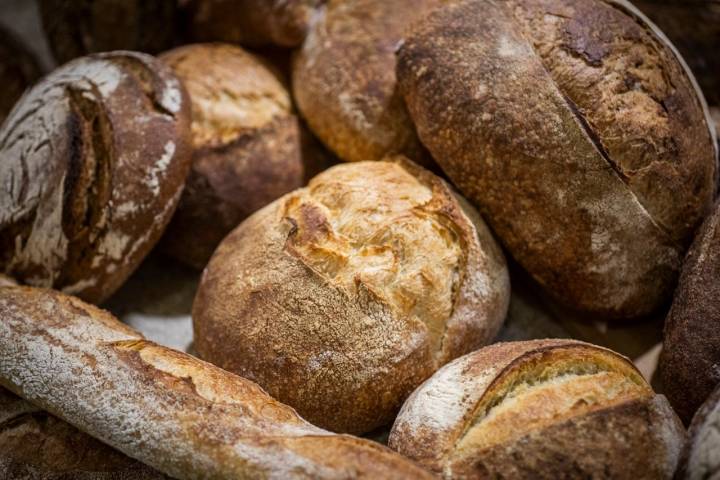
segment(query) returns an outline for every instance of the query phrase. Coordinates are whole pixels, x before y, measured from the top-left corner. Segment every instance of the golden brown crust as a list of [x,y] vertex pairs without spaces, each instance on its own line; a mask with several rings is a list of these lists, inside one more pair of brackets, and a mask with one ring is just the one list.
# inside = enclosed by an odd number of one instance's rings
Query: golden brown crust
[[688,431],[688,440],[676,477],[678,479],[694,480],[705,479],[715,479],[720,473],[720,424],[720,386],[718,386],[703,404],[694,416]]
[[632,364],[626,359],[606,349],[574,340],[537,340],[496,344],[455,360],[443,368],[416,390],[403,407],[391,431],[389,446],[445,478],[555,478],[578,477],[618,478],[670,478],[677,462],[684,437],[682,426],[664,397],[656,396]]
[[430,165],[432,161],[418,139],[401,97],[396,90],[394,51],[406,28],[415,20],[438,4],[439,0],[398,0],[390,2],[381,0],[354,0],[350,1],[330,1],[317,21],[313,25],[303,46],[295,59],[293,69],[293,90],[299,109],[316,135],[344,161],[378,160],[390,154],[400,153],[424,165]]
[[0,27],[0,84],[2,88],[0,95],[0,125],[26,89],[40,77],[40,68],[36,59],[30,51],[12,33]]
[[395,162],[363,162],[336,166],[314,178],[308,187],[289,194],[253,215],[224,240],[206,269],[193,308],[196,348],[201,357],[259,383],[273,395],[298,409],[305,418],[337,431],[366,432],[391,420],[405,397],[440,365],[493,339],[507,310],[509,282],[503,256],[481,220],[475,227],[443,180],[399,157]]
[[333,434],[313,426],[298,416],[294,410],[274,400],[255,384],[183,353],[149,342],[107,313],[77,299],[53,291],[13,286],[0,291],[0,384],[122,452],[178,479],[209,478],[430,478],[424,471],[379,445],[369,441]]
[[0,270],[27,284],[57,288],[100,303],[122,284],[160,237],[178,202],[190,165],[190,110],[184,88],[168,68],[149,55],[130,52],[109,52],[78,59],[58,69],[32,88],[15,107],[0,131],[0,176],[8,180],[8,187],[0,190]]
[[197,44],[177,48],[162,55],[160,59],[169,65],[183,82],[188,92],[192,108],[193,165],[177,210],[166,233],[162,248],[174,257],[198,269],[202,269],[221,240],[247,216],[284,194],[302,186],[304,173],[301,136],[297,118],[292,112],[289,94],[276,75],[262,59],[235,46],[222,44]]
[[[572,308],[611,317],[630,317],[650,313],[669,297],[689,235],[711,205],[716,173],[715,153],[701,100],[670,47],[621,2],[548,0],[486,1],[462,1],[434,11],[417,24],[399,51],[398,80],[421,139],[457,186],[479,208],[516,259],[555,297]],[[643,153],[638,156],[626,145],[635,143]],[[623,111],[621,119],[605,106],[613,106]],[[618,83],[618,72],[630,75]],[[638,62],[635,70],[622,66]]]

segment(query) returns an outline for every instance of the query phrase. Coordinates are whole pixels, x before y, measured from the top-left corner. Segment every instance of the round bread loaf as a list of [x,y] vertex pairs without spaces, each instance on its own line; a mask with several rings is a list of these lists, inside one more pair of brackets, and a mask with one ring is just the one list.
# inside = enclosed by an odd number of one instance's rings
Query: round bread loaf
[[305,419],[335,431],[363,433],[390,422],[408,394],[443,363],[492,341],[500,326],[508,306],[509,280],[503,255],[477,213],[439,178],[399,156],[392,161],[370,161],[336,166],[315,177],[307,187],[282,197],[246,220],[222,242],[204,272],[193,307],[195,349],[202,358],[260,384],[274,397],[296,408]]
[[0,387],[0,478],[18,480],[157,480],[170,478],[122,454]]
[[411,395],[396,420],[390,435],[389,446],[445,479],[502,478],[562,478],[671,479],[678,461],[685,437],[684,429],[665,398],[655,394],[637,369],[625,358],[609,350],[574,340],[533,340],[521,342],[498,343],[460,358],[442,368]]
[[293,63],[293,92],[300,111],[315,134],[341,159],[348,161],[379,160],[389,154],[400,153],[420,163],[430,164],[431,160],[420,144],[401,97],[397,92],[395,72],[395,50],[409,24],[438,4],[439,0],[344,0],[329,2],[319,19],[313,25],[303,46]]
[[711,207],[716,181],[716,148],[706,107],[691,75],[664,36],[625,0],[463,0],[433,11],[415,26],[399,50],[398,81],[421,140],[458,188],[477,206],[512,255],[552,296],[574,310],[614,318],[626,318],[648,314],[669,300],[684,253],[696,227]]
[[693,419],[688,432],[688,439],[681,464],[676,475],[676,479],[697,480],[709,479],[714,480],[720,477],[720,383],[697,412]]
[[686,424],[690,422],[695,412],[720,381],[720,296],[720,202],[700,229],[685,261],[671,309],[665,323],[663,346],[659,366],[664,391],[676,411]]
[[0,270],[22,283],[59,289],[93,302],[101,302],[123,283],[159,238],[178,202],[190,165],[190,110],[184,89],[170,69],[148,55],[129,52],[111,52],[78,59],[53,72],[25,94],[10,114],[0,131],[0,178],[4,179],[0,193]]
[[174,41],[177,18],[177,0],[40,0],[39,4],[43,27],[48,38],[50,48],[59,64],[90,53],[117,50],[133,50],[151,53],[156,53],[171,47]]
[[192,107],[193,164],[180,204],[166,233],[162,248],[176,258],[202,270],[221,240],[247,216],[284,194],[303,185],[302,149],[298,120],[293,113],[289,93],[275,75],[261,59],[236,46],[220,44],[197,44],[181,47],[163,54],[160,58],[174,70],[187,89]]
[[676,46],[696,76],[709,102],[720,105],[720,55],[717,50],[720,40],[720,0],[693,0],[689,1],[667,0],[634,0],[632,3],[645,13],[651,20],[657,24]]
[[189,0],[185,6],[188,28],[193,39],[201,41],[222,41],[251,46],[278,45],[284,47],[295,47],[301,44],[317,10],[326,0]]
[[0,27],[0,84],[2,88],[0,92],[0,125],[4,120],[27,87],[40,77],[40,69],[36,59],[25,46],[10,33],[4,29]]

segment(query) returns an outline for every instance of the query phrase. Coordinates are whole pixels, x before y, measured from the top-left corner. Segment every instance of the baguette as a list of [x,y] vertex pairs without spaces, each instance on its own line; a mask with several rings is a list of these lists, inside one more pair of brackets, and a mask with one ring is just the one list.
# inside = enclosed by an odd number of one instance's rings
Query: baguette
[[431,478],[425,471],[381,446],[366,440],[329,433],[306,422],[291,408],[272,399],[256,384],[187,355],[152,343],[108,313],[74,298],[53,291],[26,287],[0,288],[0,384],[37,405],[126,454],[178,479],[297,478]]

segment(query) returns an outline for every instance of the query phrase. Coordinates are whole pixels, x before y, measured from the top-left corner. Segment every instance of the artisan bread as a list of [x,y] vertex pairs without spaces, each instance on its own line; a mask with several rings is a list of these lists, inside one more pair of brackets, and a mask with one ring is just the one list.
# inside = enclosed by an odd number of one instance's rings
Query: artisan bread
[[168,477],[118,452],[4,389],[0,387],[0,478],[14,480],[160,480]]
[[318,175],[305,188],[282,197],[246,220],[221,243],[203,274],[193,306],[195,349],[202,358],[260,384],[270,395],[296,408],[303,417],[330,430],[363,433],[390,422],[408,394],[439,366],[492,340],[505,317],[509,293],[509,279],[503,255],[477,213],[438,177],[399,156],[391,161],[372,161],[338,165]]
[[460,358],[445,366],[413,393],[402,408],[390,434],[389,446],[446,479],[497,478],[586,478],[647,479],[672,478],[685,437],[684,429],[665,398],[656,394],[628,360],[609,350],[574,340],[534,340],[521,342],[498,343]]
[[306,422],[292,409],[274,400],[255,384],[183,353],[154,344],[107,313],[75,298],[52,291],[27,287],[0,288],[0,384],[8,389],[120,451],[178,479],[221,478],[432,478],[423,470],[374,442],[330,433]]
[[11,33],[0,27],[0,84],[2,88],[0,92],[0,125],[2,123],[24,91],[35,81],[40,77],[40,68],[34,55]]
[[188,0],[185,6],[185,12],[191,37],[198,41],[221,41],[253,46],[277,45],[283,47],[297,47],[303,42],[308,28],[316,15],[316,11],[326,0]]
[[303,185],[302,146],[298,121],[293,112],[289,94],[276,75],[261,59],[235,46],[224,44],[196,44],[178,48],[162,54],[159,58],[170,66],[186,87],[192,107],[193,164],[180,204],[166,233],[162,248],[176,258],[198,269],[202,269],[221,240],[247,216],[284,194]]
[[664,392],[679,415],[688,424],[695,412],[720,381],[720,301],[720,216],[720,204],[716,204],[713,214],[708,217],[700,230],[686,258],[670,311],[665,322],[663,345],[659,366]]
[[720,385],[717,387],[697,412],[688,431],[688,440],[681,464],[676,475],[676,479],[697,480],[707,479],[716,480],[720,475]]
[[697,225],[710,210],[716,183],[716,148],[703,98],[687,68],[662,34],[625,0],[463,0],[432,11],[414,26],[398,52],[398,81],[421,140],[460,191],[475,203],[508,250],[556,300],[586,315],[620,318],[647,315],[669,300],[685,250]]
[[408,25],[438,4],[440,0],[344,0],[330,1],[310,30],[307,40],[295,59],[293,69],[293,92],[300,111],[317,137],[341,159],[348,161],[378,160],[390,154],[401,153],[420,163],[428,164],[432,161],[420,144],[403,102],[396,88],[394,51]]
[[22,283],[61,289],[92,302],[101,302],[121,285],[160,237],[178,202],[190,165],[190,111],[184,88],[168,68],[149,55],[129,52],[110,52],[77,59],[56,70],[37,84],[23,96],[0,129],[0,175],[6,187],[0,189],[0,270]]
[[64,63],[75,58],[91,53],[115,50],[132,50],[152,53],[156,53],[170,48],[175,40],[177,17],[177,0],[38,0],[43,28],[48,39],[48,44],[58,63]]

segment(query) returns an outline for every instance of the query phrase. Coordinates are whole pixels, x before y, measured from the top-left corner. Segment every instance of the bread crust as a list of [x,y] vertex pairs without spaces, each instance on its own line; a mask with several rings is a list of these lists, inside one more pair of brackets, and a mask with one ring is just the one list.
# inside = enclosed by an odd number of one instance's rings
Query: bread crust
[[9,287],[0,291],[0,384],[126,454],[178,479],[215,478],[432,478],[423,470],[373,442],[329,433],[306,422],[292,409],[274,400],[255,384],[183,353],[154,344],[107,313],[77,299],[53,291],[24,287]]
[[677,479],[695,480],[716,478],[720,471],[720,458],[718,454],[720,449],[720,392],[720,386],[714,390],[694,416],[688,431],[688,439],[681,463],[676,475]]
[[[714,147],[703,100],[696,92],[694,81],[670,45],[627,2],[592,0],[517,0],[510,2],[468,0],[434,10],[408,34],[398,53],[398,81],[421,139],[457,187],[476,204],[510,252],[553,297],[575,310],[613,318],[635,317],[651,313],[669,298],[690,235],[711,206],[717,173]],[[640,63],[635,70],[626,68],[633,57]],[[625,85],[622,72],[633,71]]]
[[350,161],[378,160],[390,154],[402,154],[419,163],[428,166],[432,165],[432,160],[420,143],[403,101],[396,88],[394,51],[408,26],[438,4],[440,0],[396,0],[391,2],[380,0],[354,0],[350,1],[330,1],[311,28],[306,41],[293,62],[293,92],[300,111],[312,130],[325,145],[343,160]]
[[172,68],[187,88],[193,111],[193,153],[192,168],[177,210],[168,228],[162,248],[176,258],[198,269],[203,269],[220,241],[247,216],[284,194],[302,186],[304,177],[301,134],[297,117],[293,113],[289,94],[274,72],[262,59],[235,46],[223,44],[197,44],[180,47],[165,53],[159,57]]
[[315,177],[306,188],[287,195],[251,216],[222,242],[205,271],[193,307],[195,347],[202,358],[259,383],[275,397],[291,405],[310,421],[336,431],[367,432],[390,421],[406,396],[439,366],[490,341],[496,334],[508,308],[509,280],[504,259],[488,230],[467,204],[467,211],[441,179],[399,156],[391,162],[367,162],[338,165]]
[[716,204],[715,209],[699,230],[686,258],[670,311],[665,322],[663,344],[659,365],[664,391],[676,411],[686,424],[690,422],[695,412],[720,381],[720,371],[717,367],[720,361],[720,306],[717,301],[720,296],[720,204]]
[[[444,478],[672,478],[684,440],[684,430],[664,397],[655,394],[628,360],[606,349],[578,341],[557,339],[502,343],[492,345],[458,359],[445,366],[418,388],[406,402],[397,418],[390,435],[389,446]],[[553,376],[553,370],[563,359],[595,366],[588,372],[619,371],[634,385],[630,395],[599,400],[599,404],[591,405],[593,394],[586,394],[565,413],[554,416],[546,422],[537,424],[525,423],[522,408],[532,409],[531,422],[543,417],[542,408],[556,408],[570,393],[567,374],[560,370]],[[489,419],[489,412],[517,398],[515,417],[520,419],[507,430],[495,429],[487,432],[490,444],[466,447],[466,442],[482,415]],[[512,385],[529,385],[526,391],[545,385],[551,390],[544,394],[542,405],[522,404],[523,389],[516,394],[503,393],[508,381]],[[548,378],[532,376],[533,369]],[[568,380],[580,382],[582,375]]]
[[26,93],[13,110],[0,131],[0,176],[8,180],[0,191],[0,270],[25,284],[57,288],[96,303],[103,301],[124,282],[159,238],[177,205],[190,165],[190,110],[184,88],[168,68],[148,55],[131,52],[108,52],[78,59],[56,70]]

